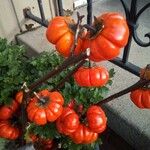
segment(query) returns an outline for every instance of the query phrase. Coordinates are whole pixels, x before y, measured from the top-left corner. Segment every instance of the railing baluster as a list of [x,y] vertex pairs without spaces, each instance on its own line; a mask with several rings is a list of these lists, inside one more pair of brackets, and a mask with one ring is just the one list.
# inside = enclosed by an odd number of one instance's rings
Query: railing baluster
[[87,0],[87,23],[88,25],[92,25],[92,0]]
[[130,31],[129,40],[128,38],[128,43],[124,49],[124,50],[122,61],[123,63],[127,63],[128,61],[130,51],[133,34],[133,32],[134,28],[133,30],[135,23],[135,18],[137,10],[137,0],[132,0],[131,3],[130,11],[129,11],[125,13],[130,13],[125,15],[127,15],[127,20]]
[[45,17],[43,7],[42,0],[38,0],[38,4],[39,8],[42,21],[46,20],[45,19]]
[[59,12],[59,15],[62,16],[64,15],[63,7],[62,0],[57,0],[58,6],[59,11],[58,9]]
[[123,54],[122,61],[124,64],[128,62],[129,55],[132,41],[132,32],[130,29],[130,36],[129,34],[128,44],[125,46]]

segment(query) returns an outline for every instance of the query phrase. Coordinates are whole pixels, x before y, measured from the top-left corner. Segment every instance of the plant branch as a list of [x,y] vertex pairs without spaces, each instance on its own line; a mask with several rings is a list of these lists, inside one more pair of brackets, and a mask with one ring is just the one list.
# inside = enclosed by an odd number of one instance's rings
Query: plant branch
[[92,31],[94,34],[96,31],[96,30],[93,26],[86,24],[85,23],[82,27],[86,28],[88,30]]
[[71,48],[71,55],[70,53],[71,57],[74,53],[76,47],[78,43],[78,37],[80,32],[82,19],[84,18],[84,15],[80,16],[79,12],[77,12],[77,16],[78,20],[77,21],[75,34],[74,38],[74,42]]
[[39,86],[44,82],[50,78],[58,74],[69,66],[74,64],[89,57],[89,55],[88,51],[86,51],[81,53],[77,56],[71,56],[65,60],[62,64],[48,73],[38,80],[33,83],[29,86],[29,90],[31,91],[38,86]]
[[113,100],[119,97],[128,93],[137,89],[141,88],[147,84],[150,83],[150,80],[146,80],[142,79],[140,80],[134,84],[127,88],[119,92],[112,95],[107,98],[104,99],[98,103],[97,104],[97,105],[101,105],[108,102]]
[[23,99],[21,105],[21,122],[22,128],[21,143],[22,147],[25,143],[24,139],[24,135],[26,131],[27,117],[26,109],[27,105],[27,100],[29,97],[29,91],[26,91],[26,89],[24,89],[23,94]]
[[81,60],[83,61],[79,62],[79,64],[75,67],[74,68],[71,72],[67,74],[65,78],[60,81],[61,82],[57,84],[55,88],[50,91],[54,91],[61,88],[64,84],[64,83],[68,81],[69,79],[78,69],[79,68],[87,61],[85,60]]

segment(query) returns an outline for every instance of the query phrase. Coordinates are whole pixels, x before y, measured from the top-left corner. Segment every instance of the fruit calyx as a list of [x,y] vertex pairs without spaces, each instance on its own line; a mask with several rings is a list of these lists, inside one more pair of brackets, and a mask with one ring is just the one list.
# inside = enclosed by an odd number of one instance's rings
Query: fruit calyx
[[[65,21],[68,26],[69,29],[72,34],[75,34],[78,26],[78,23],[75,22],[74,19],[73,19],[70,17],[65,17]],[[82,30],[82,26],[80,26],[79,37],[81,37],[82,38],[84,34],[84,30]]]
[[89,37],[90,39],[94,39],[96,36],[97,38],[97,36],[101,31],[102,33],[102,31],[104,28],[104,21],[102,19],[98,19],[95,15],[94,18],[94,25],[93,23],[92,28],[95,30],[90,30],[90,34]]
[[140,70],[140,78],[143,80],[149,80],[148,84],[147,84],[142,88],[145,89],[150,89],[150,65],[149,63],[146,67]]
[[70,30],[74,35],[77,27],[77,26],[74,20],[75,19],[73,19],[70,17],[65,17],[65,19],[64,19]]
[[44,106],[48,104],[50,100],[51,99],[47,96],[39,96],[35,91],[34,93],[35,97],[38,99],[38,103],[40,106]]
[[150,80],[150,64],[148,64],[145,68],[141,69],[140,73],[140,77],[141,79]]

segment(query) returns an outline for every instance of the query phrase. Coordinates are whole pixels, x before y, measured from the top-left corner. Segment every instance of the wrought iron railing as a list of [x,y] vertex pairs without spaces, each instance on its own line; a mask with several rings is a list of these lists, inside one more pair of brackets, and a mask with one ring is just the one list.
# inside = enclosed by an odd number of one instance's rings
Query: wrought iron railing
[[[131,0],[131,4],[130,9],[128,6],[126,0],[120,0],[124,9],[128,25],[130,30],[130,34],[129,38],[128,43],[124,49],[122,58],[117,57],[116,59],[112,60],[111,61],[111,62],[128,71],[138,76],[139,76],[139,73],[140,67],[128,61],[132,40],[133,38],[138,45],[142,47],[146,47],[150,46],[150,33],[146,33],[145,35],[149,40],[147,43],[142,41],[138,36],[137,33],[138,24],[137,22],[139,18],[144,11],[150,7],[150,2],[148,3],[138,11],[137,10],[137,0]],[[38,17],[32,14],[31,10],[28,8],[24,9],[24,14],[26,18],[29,18],[35,21],[45,27],[49,26],[48,25],[48,21],[45,18],[43,7],[42,0],[37,0],[41,17],[41,18]],[[87,24],[91,24],[92,20],[92,0],[87,0]],[[59,15],[63,15],[63,9],[62,0],[57,0],[57,3],[59,11]]]

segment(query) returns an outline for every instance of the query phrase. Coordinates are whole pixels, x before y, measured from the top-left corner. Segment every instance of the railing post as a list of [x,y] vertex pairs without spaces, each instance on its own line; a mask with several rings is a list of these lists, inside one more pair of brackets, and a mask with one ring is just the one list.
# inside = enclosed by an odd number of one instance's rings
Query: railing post
[[88,25],[92,25],[92,0],[87,0],[87,23]]
[[125,46],[122,60],[123,63],[127,63],[128,61],[130,51],[133,34],[133,29],[134,31],[133,27],[134,29],[136,22],[135,24],[135,19],[137,11],[137,0],[132,0],[131,3],[130,11],[127,13],[129,13],[128,16],[126,16],[130,32],[129,39],[128,40],[128,44]]
[[42,21],[46,20],[45,19],[45,17],[43,7],[42,0],[38,0],[38,4],[39,8]]
[[62,16],[64,15],[63,8],[62,0],[57,0],[59,12],[59,15]]

